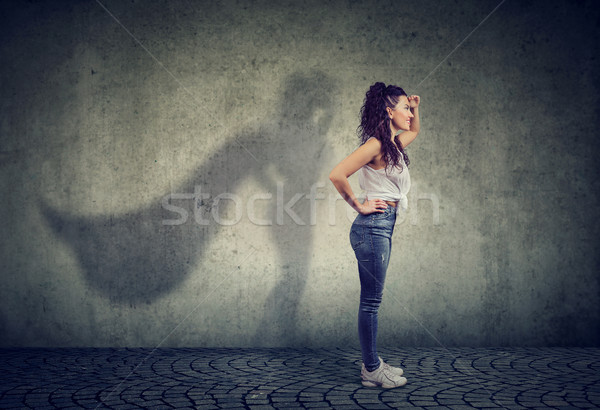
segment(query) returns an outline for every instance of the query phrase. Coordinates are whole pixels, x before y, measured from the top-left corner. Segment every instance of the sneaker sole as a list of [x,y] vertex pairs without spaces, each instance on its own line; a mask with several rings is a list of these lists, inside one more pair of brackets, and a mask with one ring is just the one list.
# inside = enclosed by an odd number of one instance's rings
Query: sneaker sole
[[401,384],[395,385],[390,385],[382,384],[380,385],[374,382],[370,381],[362,380],[362,385],[366,387],[379,387],[379,386],[386,389],[389,389],[397,387],[401,387],[407,384],[407,379],[403,377],[403,380]]

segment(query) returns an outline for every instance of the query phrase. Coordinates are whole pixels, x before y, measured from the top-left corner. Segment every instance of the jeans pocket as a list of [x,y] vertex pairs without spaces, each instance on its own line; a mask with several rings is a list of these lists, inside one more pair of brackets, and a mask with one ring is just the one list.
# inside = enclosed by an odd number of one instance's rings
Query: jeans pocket
[[386,219],[387,216],[385,212],[373,212],[375,213],[370,214],[371,220],[381,220]]
[[355,250],[363,244],[365,239],[365,235],[364,230],[362,227],[352,226],[351,230],[350,231],[350,242],[353,249],[354,250]]

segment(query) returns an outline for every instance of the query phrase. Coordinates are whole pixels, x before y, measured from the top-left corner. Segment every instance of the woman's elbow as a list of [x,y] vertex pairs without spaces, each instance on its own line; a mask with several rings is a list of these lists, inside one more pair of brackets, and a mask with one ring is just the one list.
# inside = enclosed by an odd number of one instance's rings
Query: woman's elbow
[[329,180],[334,184],[339,181],[341,180],[340,174],[334,171],[336,170],[334,170],[330,172],[329,176]]

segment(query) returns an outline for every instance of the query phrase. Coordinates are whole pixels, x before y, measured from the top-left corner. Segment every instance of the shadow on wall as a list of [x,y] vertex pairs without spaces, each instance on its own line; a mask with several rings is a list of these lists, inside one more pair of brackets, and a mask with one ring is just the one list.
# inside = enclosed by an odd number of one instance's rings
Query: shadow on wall
[[[199,186],[203,193],[210,193],[210,197],[197,202],[196,219],[211,221],[206,225],[196,223],[191,207],[186,223],[178,225],[164,225],[163,221],[177,219],[178,215],[167,209],[159,201],[139,210],[120,216],[72,217],[41,202],[40,207],[52,230],[74,249],[88,285],[116,303],[148,303],[173,290],[185,280],[192,269],[198,266],[210,241],[218,230],[227,228],[216,223],[212,209],[215,197],[222,193],[235,193],[242,185],[247,177],[252,177],[260,184],[263,191],[270,192],[275,199],[279,181],[283,181],[283,204],[287,203],[297,193],[308,194],[327,161],[328,152],[326,135],[332,116],[334,83],[325,74],[316,71],[305,74],[296,73],[287,78],[278,106],[280,111],[277,117],[266,120],[257,133],[236,136],[214,152],[189,179],[172,193],[193,193]],[[269,339],[285,345],[294,344],[296,314],[310,268],[313,230],[308,222],[310,217],[309,201],[297,201],[292,209],[307,225],[299,225],[288,217],[278,226],[275,200],[271,200],[261,218],[273,221],[269,228],[281,276],[267,298],[263,319],[252,343],[256,346]],[[219,214],[231,212],[231,201],[220,201]],[[194,201],[178,202],[181,207]]]

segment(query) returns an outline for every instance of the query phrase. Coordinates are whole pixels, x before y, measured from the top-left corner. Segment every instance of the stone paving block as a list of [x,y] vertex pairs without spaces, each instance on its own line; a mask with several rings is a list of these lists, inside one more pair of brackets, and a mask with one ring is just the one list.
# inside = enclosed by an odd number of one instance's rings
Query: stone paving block
[[466,405],[467,404],[475,408],[480,408],[485,407],[496,408],[500,407],[500,408],[504,407],[501,404],[492,402],[492,401],[487,400],[485,401],[466,401]]
[[368,405],[372,404],[381,403],[381,400],[377,398],[366,398],[368,399],[355,398],[356,402],[360,405]]
[[260,400],[246,399],[245,402],[248,405],[253,405],[257,406],[262,405],[267,405],[269,404],[269,400],[268,399]]
[[275,403],[294,402],[298,401],[298,398],[295,396],[286,396],[282,397],[272,397],[271,400]]
[[448,406],[455,405],[463,405],[468,404],[464,401],[466,400],[458,399],[448,399],[438,398],[440,399],[436,399],[436,400],[439,404]]
[[597,406],[591,403],[585,402],[572,402],[571,404],[575,407],[580,409],[591,408],[596,408]]
[[460,397],[458,398],[463,397],[464,394],[461,392],[459,392],[454,389],[450,390],[448,390],[437,393],[436,392],[436,397],[443,398],[448,398],[450,399]]
[[412,404],[416,406],[423,406],[421,407],[430,406],[434,406],[438,405],[438,403],[434,401],[413,400],[412,400],[411,403]]
[[354,401],[348,398],[342,398],[338,399],[329,399],[328,402],[330,403],[334,406],[349,405],[353,405],[355,404]]
[[274,393],[268,396],[268,397],[275,398],[290,398],[294,399],[300,395],[300,392],[274,392]]
[[218,403],[219,408],[225,409],[226,408],[245,408],[245,405],[241,403],[227,402],[225,403]]
[[361,403],[361,407],[365,409],[375,410],[390,409],[390,407],[382,403],[378,403],[380,404],[366,404],[362,405]]
[[178,408],[186,406],[192,406],[193,404],[191,401],[183,398],[179,399],[163,399],[163,400],[166,404],[171,405],[177,408]]
[[299,396],[298,399],[303,402],[305,403],[308,402],[323,402],[324,400],[325,399],[321,396]]
[[77,405],[82,407],[85,408],[95,408],[97,407],[99,403],[97,401],[93,400],[79,400],[77,403]]
[[208,406],[215,405],[216,401],[210,398],[201,398],[199,399],[192,399],[193,403],[197,406]]

